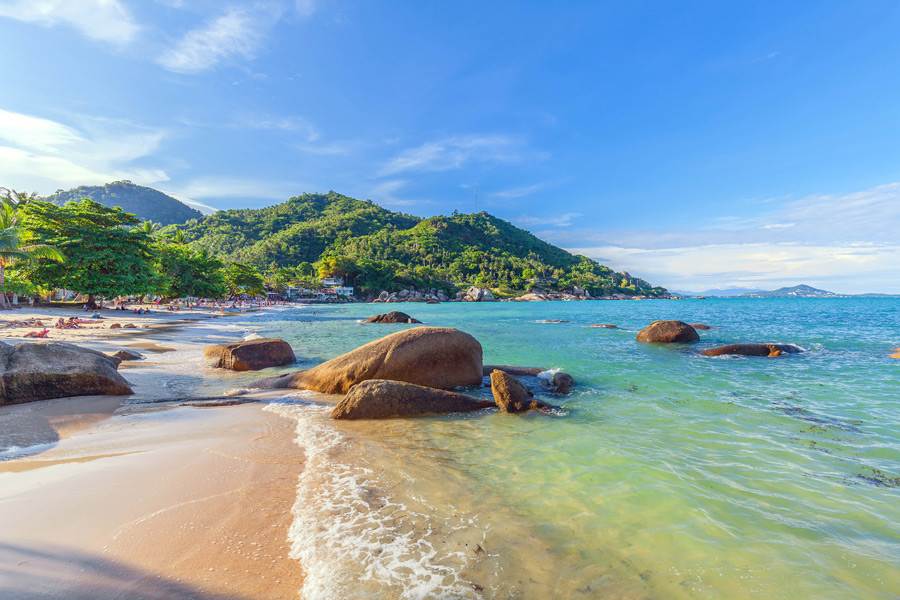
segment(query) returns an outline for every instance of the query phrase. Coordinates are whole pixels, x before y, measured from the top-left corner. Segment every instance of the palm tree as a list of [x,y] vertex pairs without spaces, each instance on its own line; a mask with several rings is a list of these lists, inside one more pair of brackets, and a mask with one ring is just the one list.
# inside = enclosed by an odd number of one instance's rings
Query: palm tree
[[43,244],[23,245],[23,241],[25,230],[20,220],[16,205],[10,198],[3,198],[0,207],[0,309],[7,309],[11,308],[5,292],[5,270],[7,266],[16,263],[30,263],[42,258],[53,260],[61,262],[65,260],[63,253],[55,247]]
[[156,223],[151,220],[147,220],[142,222],[136,229],[150,236],[154,237],[160,229],[160,224]]

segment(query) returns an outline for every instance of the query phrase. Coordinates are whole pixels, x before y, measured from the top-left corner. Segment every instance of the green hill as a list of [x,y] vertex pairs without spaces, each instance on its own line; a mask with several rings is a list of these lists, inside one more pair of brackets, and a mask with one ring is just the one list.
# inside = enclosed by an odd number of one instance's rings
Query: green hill
[[120,207],[125,212],[134,214],[140,219],[145,221],[149,220],[163,225],[180,224],[203,216],[201,212],[153,188],[137,185],[127,181],[118,181],[101,186],[83,186],[66,191],[61,191],[43,199],[60,206],[70,201],[77,202],[86,197],[108,207]]
[[180,227],[189,241],[193,241],[225,259],[252,265],[261,269],[295,269],[303,263],[318,263],[330,272],[342,275],[353,285],[365,291],[394,290],[407,285],[441,287],[450,290],[454,284],[473,284],[518,291],[529,285],[529,280],[540,279],[538,285],[563,290],[579,286],[596,295],[615,293],[661,295],[666,291],[623,273],[616,273],[588,258],[574,255],[502,220],[486,213],[439,216],[426,219],[390,211],[376,205],[330,192],[326,194],[306,194],[267,208],[222,211],[189,222]]

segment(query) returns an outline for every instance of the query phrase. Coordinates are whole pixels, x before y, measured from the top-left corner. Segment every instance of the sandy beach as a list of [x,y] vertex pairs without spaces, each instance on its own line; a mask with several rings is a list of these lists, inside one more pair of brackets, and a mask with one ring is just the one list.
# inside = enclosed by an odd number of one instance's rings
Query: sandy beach
[[[196,407],[162,403],[129,404],[129,397],[89,397],[50,400],[0,408],[0,450],[15,447],[0,456],[0,598],[41,598],[296,598],[302,583],[302,566],[288,556],[287,536],[297,479],[303,467],[304,453],[293,441],[296,423],[264,409],[262,402],[220,407]],[[211,312],[134,314],[130,312],[104,311],[103,324],[134,322],[136,329],[51,329],[49,340],[70,341],[105,352],[125,347],[161,352],[193,337],[188,319],[210,319]],[[0,315],[2,321],[84,316],[72,309],[24,310]],[[144,370],[135,398],[166,396],[149,384],[155,369],[163,380],[166,366],[149,364]],[[0,335],[9,343],[17,342],[28,328],[0,328]],[[165,342],[155,339],[160,332],[165,332]],[[125,362],[123,376],[131,376]]]

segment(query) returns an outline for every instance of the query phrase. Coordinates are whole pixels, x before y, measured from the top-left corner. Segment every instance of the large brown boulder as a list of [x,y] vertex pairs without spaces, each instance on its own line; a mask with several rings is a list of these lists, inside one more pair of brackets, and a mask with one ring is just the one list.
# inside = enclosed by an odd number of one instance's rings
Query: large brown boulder
[[733,355],[756,356],[778,356],[783,353],[795,353],[802,352],[802,349],[797,346],[789,344],[768,344],[746,343],[744,344],[733,344],[699,351],[699,354],[707,356]]
[[491,374],[491,390],[496,404],[501,410],[512,413],[526,412],[530,410],[548,410],[554,408],[539,400],[534,400],[534,395],[520,382],[507,372],[495,369]]
[[468,412],[494,406],[493,402],[468,396],[463,394],[396,381],[374,379],[361,382],[353,386],[345,397],[332,411],[331,417],[335,419],[376,419],[398,417],[407,417],[456,412]]
[[229,344],[208,346],[204,351],[205,358],[215,360],[214,367],[240,371],[258,370],[274,366],[280,366],[293,363],[296,359],[291,346],[283,340],[270,338],[260,338],[252,340],[237,342]]
[[451,328],[417,327],[388,335],[310,369],[256,382],[253,387],[268,389],[286,388],[307,389],[332,394],[345,394],[354,385],[370,379],[401,381],[439,389],[450,389],[462,386],[474,386],[482,384],[482,347],[472,335]]
[[672,321],[655,321],[638,333],[635,339],[639,342],[668,343],[684,343],[698,341],[700,336],[692,326],[684,322],[671,320]]
[[22,342],[13,346],[0,342],[0,405],[21,403],[54,398],[91,395],[129,395],[133,393],[129,383],[117,372],[119,360],[96,351],[61,342],[42,341],[38,342]]
[[416,324],[422,323],[418,320],[417,320],[402,312],[398,311],[391,311],[391,312],[367,318],[362,322],[367,323],[393,323]]

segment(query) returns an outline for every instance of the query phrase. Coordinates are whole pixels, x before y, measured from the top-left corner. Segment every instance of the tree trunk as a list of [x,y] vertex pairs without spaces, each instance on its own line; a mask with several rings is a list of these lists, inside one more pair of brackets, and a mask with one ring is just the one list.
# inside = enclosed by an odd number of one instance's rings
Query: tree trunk
[[88,296],[87,305],[90,309],[94,309],[96,308],[95,295],[91,292]]
[[11,306],[9,302],[4,289],[5,287],[5,264],[2,262],[0,262],[0,310],[11,310]]

